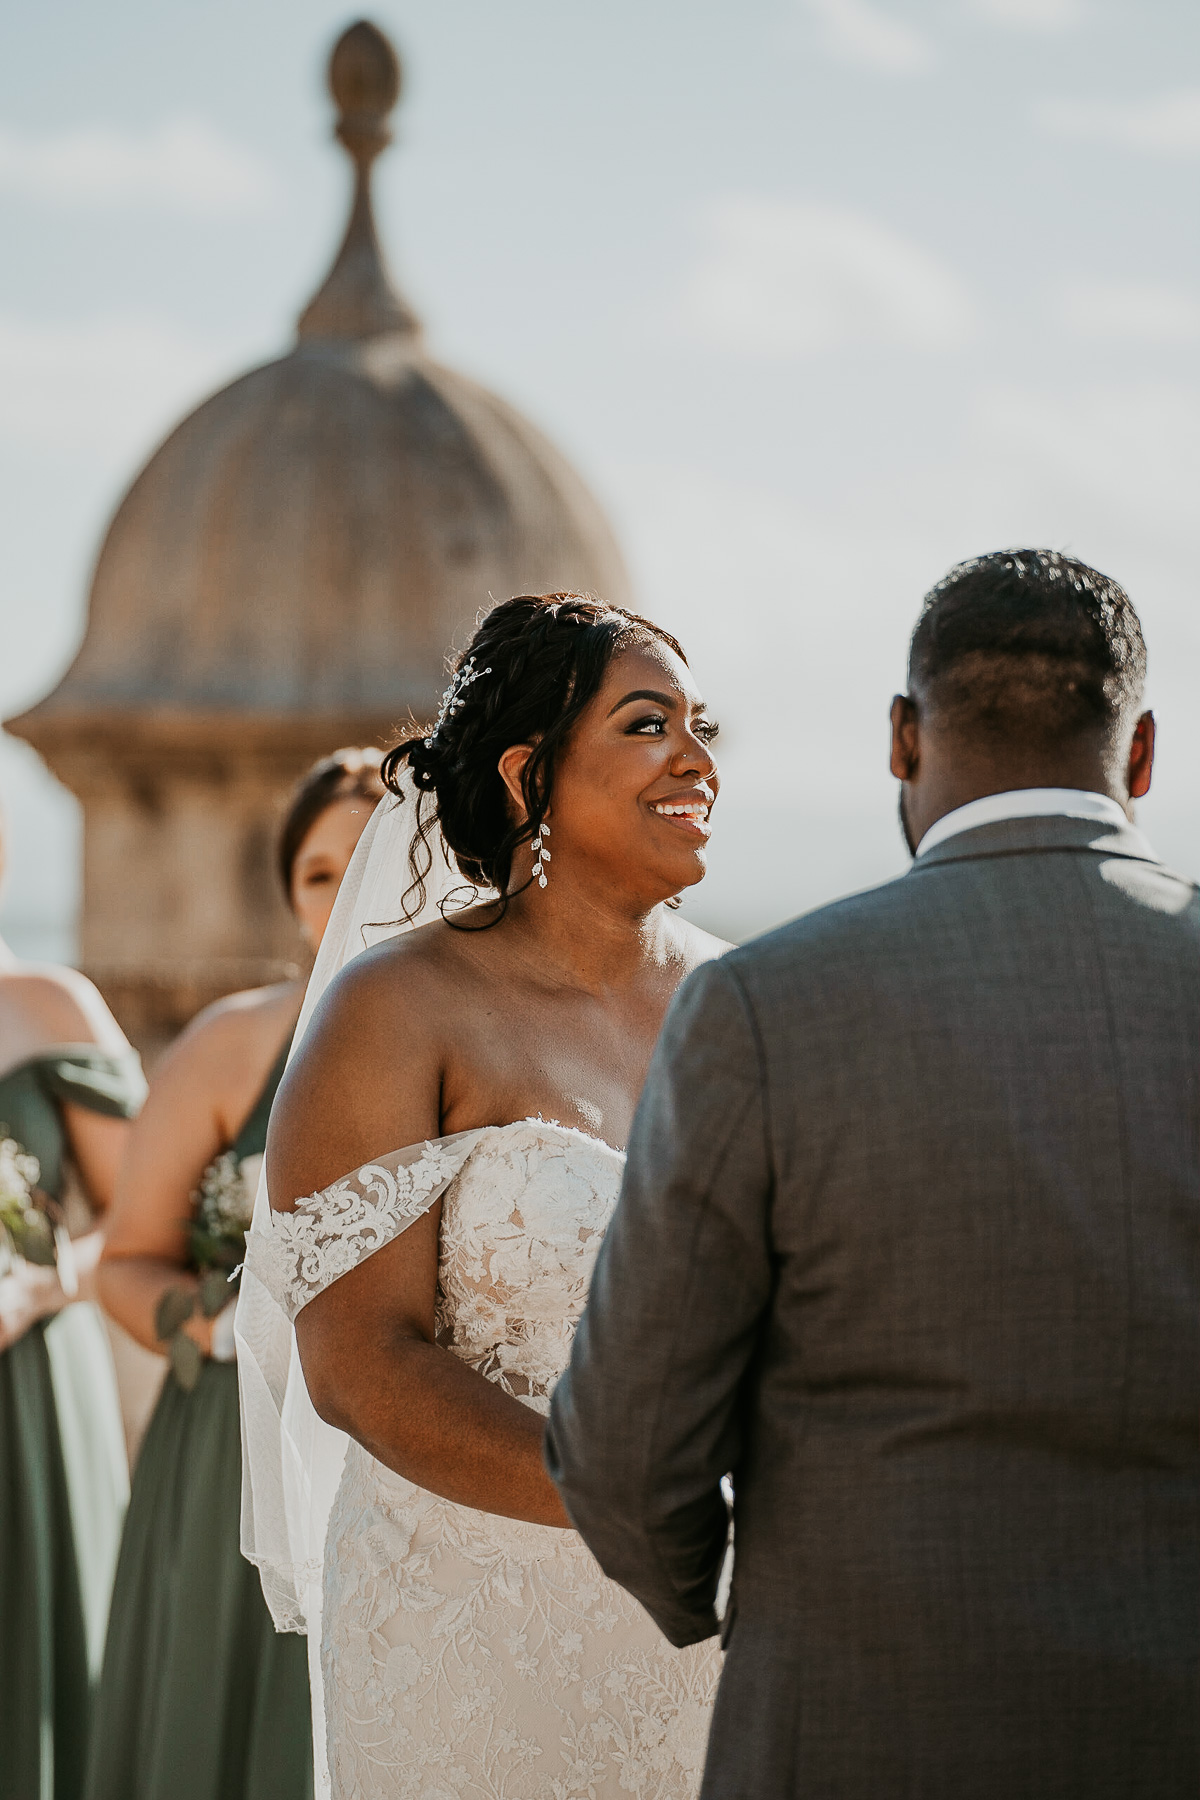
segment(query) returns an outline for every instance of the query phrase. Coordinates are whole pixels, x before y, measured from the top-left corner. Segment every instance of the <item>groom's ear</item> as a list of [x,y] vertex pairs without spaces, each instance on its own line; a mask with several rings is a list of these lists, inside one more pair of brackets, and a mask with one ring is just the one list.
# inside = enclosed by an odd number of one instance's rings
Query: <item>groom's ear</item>
[[890,715],[892,732],[890,766],[892,775],[900,781],[910,780],[916,772],[919,759],[919,741],[917,705],[909,696],[897,695],[893,698]]
[[1147,711],[1140,716],[1135,727],[1130,749],[1127,773],[1127,787],[1131,799],[1141,799],[1148,793],[1151,784],[1155,751],[1156,723],[1152,712]]

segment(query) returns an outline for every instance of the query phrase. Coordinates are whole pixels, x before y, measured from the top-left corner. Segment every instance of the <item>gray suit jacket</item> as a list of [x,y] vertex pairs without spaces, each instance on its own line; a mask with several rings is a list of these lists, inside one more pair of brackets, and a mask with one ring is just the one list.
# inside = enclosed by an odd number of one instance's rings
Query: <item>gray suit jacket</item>
[[626,1181],[550,1422],[547,1459],[572,1518],[608,1573],[634,1593],[676,1645],[715,1632],[714,1595],[727,1528],[719,1477],[735,1477],[736,1560],[704,1800],[1197,1800],[1200,1775],[1200,906],[1196,888],[1147,859],[1134,832],[1059,818],[1000,822],[945,841],[896,882],[815,912],[701,970],[686,983],[668,1019],[633,1130]]

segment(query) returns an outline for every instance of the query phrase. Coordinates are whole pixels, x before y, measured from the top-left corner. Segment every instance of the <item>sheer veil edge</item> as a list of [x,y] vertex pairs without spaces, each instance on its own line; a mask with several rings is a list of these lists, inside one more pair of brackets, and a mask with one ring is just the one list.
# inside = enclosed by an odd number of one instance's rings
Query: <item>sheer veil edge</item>
[[[348,1439],[319,1418],[309,1399],[297,1351],[294,1330],[282,1306],[250,1269],[244,1269],[235,1320],[243,1455],[241,1550],[259,1569],[264,1596],[278,1630],[306,1632],[310,1639],[310,1668],[318,1676],[322,1569],[328,1520],[342,1472]],[[440,902],[461,882],[436,831],[429,834],[433,861],[420,914],[410,921],[397,920],[410,879],[409,852],[416,826],[416,794],[407,780],[403,799],[383,798],[369,821],[345,875],[309,981],[291,1052],[301,1044],[322,995],[343,967],[366,948],[437,917]],[[271,1216],[265,1161],[256,1192],[250,1238],[271,1233]],[[319,1728],[320,1683],[314,1678],[314,1733],[320,1757],[323,1733]]]

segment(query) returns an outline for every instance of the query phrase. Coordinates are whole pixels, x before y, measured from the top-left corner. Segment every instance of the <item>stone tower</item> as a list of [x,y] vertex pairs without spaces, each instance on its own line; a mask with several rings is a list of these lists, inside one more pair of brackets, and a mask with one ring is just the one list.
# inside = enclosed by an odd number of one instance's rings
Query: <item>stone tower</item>
[[311,760],[343,743],[383,743],[408,716],[431,717],[443,684],[447,647],[463,640],[490,596],[576,587],[624,604],[630,599],[622,559],[602,513],[576,473],[534,427],[501,399],[429,358],[418,321],[390,280],[375,230],[370,189],[372,162],[391,140],[387,120],[400,94],[401,68],[390,43],[372,24],[357,22],[337,42],[328,70],[339,138],[355,168],[350,222],[328,278],[301,315],[294,349],[216,393],[181,423],[149,460],[118,508],[98,556],[83,646],[56,690],[7,727],[33,745],[84,806],[83,962],[138,1045],[152,1053],[200,1006],[223,992],[277,978],[299,958],[298,940],[273,875],[273,843],[281,800]]

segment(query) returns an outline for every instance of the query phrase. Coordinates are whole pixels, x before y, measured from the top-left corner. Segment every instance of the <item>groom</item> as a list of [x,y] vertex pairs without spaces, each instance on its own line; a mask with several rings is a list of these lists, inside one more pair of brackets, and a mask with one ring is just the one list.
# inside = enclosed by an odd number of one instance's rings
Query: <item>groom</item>
[[[803,918],[693,975],[669,1015],[632,1134],[627,1177],[548,1431],[548,1461],[572,1518],[608,1573],[630,1590],[678,1646],[720,1631],[727,1651],[702,1794],[712,1800],[1196,1800],[1200,1779],[1200,902],[1194,885],[1164,869],[1130,819],[1151,778],[1154,719],[1140,711],[1146,653],[1137,615],[1120,586],[1051,551],[989,554],[957,568],[928,596],[911,643],[909,695],[892,706],[892,763],[914,867],[901,879]],[[735,1484],[736,1566],[722,1624],[714,1608],[728,1525],[719,1482],[728,1470]]]

